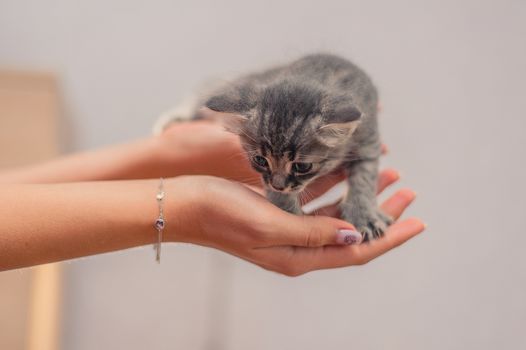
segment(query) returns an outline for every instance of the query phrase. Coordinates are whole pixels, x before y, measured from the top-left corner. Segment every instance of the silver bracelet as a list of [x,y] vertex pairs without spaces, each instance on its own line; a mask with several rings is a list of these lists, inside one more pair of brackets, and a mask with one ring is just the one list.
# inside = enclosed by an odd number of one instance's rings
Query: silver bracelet
[[163,178],[160,178],[160,182],[156,198],[158,205],[159,211],[159,215],[154,224],[158,234],[157,241],[155,245],[156,253],[156,259],[157,263],[160,263],[161,249],[161,245],[164,227],[165,227],[164,212],[163,214],[164,204],[164,199],[165,195],[163,183]]

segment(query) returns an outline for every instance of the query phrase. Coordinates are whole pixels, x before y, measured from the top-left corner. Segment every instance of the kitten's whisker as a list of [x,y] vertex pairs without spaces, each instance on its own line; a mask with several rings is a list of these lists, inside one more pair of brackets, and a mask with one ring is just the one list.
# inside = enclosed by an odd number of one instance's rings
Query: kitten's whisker
[[245,153],[244,152],[240,152],[238,153],[233,153],[226,157],[225,159],[228,160],[238,159],[239,160],[244,160],[248,161],[248,158],[247,158]]
[[244,130],[242,129],[240,130],[243,135],[255,143],[258,143],[257,140],[256,140]]
[[300,191],[300,196],[302,203],[304,200],[304,204],[308,203],[309,202],[315,198],[314,194],[309,190],[306,188],[305,187],[301,193]]

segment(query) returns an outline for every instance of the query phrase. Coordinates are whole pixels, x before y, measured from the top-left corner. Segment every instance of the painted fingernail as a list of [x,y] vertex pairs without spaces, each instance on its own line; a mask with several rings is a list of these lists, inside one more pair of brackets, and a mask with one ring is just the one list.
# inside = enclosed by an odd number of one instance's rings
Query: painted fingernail
[[351,245],[360,244],[362,240],[362,235],[358,232],[351,230],[347,229],[343,229],[338,231],[336,242],[341,245]]

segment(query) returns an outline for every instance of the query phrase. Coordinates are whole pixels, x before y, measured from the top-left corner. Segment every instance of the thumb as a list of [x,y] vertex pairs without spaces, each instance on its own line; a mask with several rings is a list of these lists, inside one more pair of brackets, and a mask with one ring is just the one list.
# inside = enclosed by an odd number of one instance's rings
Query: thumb
[[286,220],[280,220],[281,228],[276,230],[275,236],[270,239],[275,242],[273,245],[287,245],[307,247],[319,247],[329,245],[342,245],[359,244],[362,240],[362,235],[351,224],[344,221],[329,217],[319,216],[300,216],[288,215]]

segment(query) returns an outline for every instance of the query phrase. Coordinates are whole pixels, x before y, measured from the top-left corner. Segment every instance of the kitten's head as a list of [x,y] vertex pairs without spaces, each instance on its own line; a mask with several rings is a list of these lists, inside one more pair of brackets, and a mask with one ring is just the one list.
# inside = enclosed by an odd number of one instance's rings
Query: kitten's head
[[279,192],[299,192],[312,180],[333,170],[339,165],[347,153],[352,134],[360,121],[361,113],[348,96],[337,96],[327,93],[323,88],[301,83],[284,81],[269,86],[258,88],[250,84],[240,84],[221,94],[210,97],[205,106],[214,111],[229,113],[224,119],[226,129],[240,136],[243,146],[254,169],[260,173],[268,189]]

